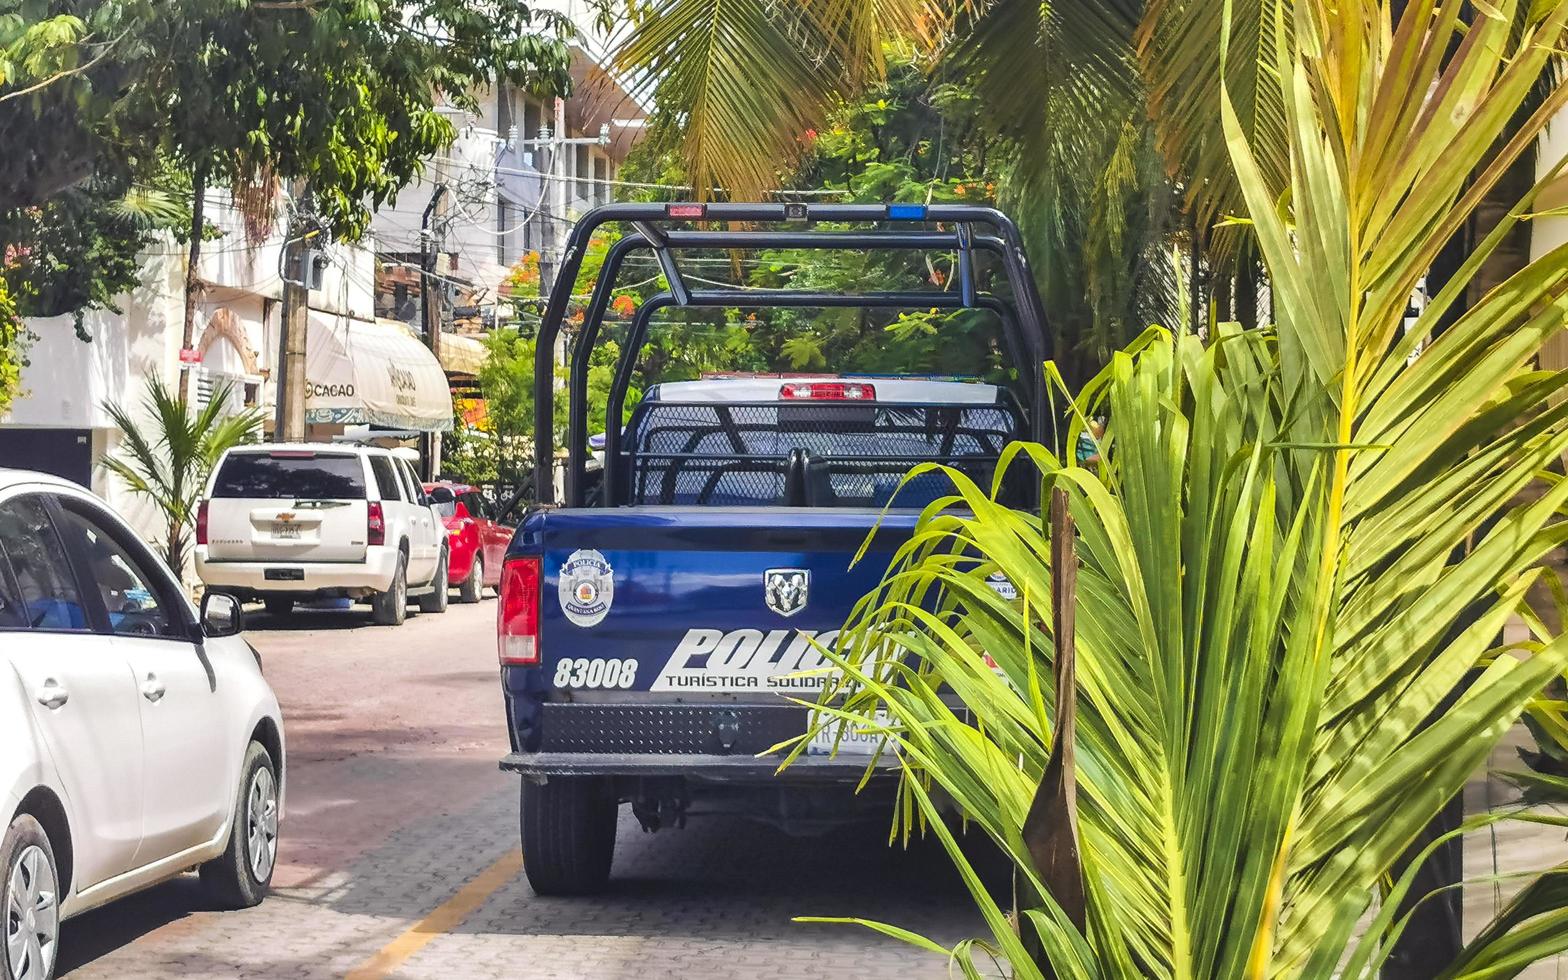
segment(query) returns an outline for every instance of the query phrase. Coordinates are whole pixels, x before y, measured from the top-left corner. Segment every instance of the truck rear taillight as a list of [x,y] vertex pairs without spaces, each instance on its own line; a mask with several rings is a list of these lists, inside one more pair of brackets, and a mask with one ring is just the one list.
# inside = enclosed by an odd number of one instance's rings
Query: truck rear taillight
[[367,508],[367,545],[385,545],[386,524],[382,504],[378,501],[369,501]]
[[196,516],[195,527],[196,545],[208,545],[209,511],[209,501],[203,500],[199,503]]
[[508,558],[503,567],[498,614],[498,635],[499,661],[502,666],[537,666],[540,662],[538,636],[540,605],[541,560],[537,557]]
[[873,401],[877,398],[874,385],[864,383],[835,381],[833,382],[790,382],[781,386],[779,396],[781,400],[844,401]]

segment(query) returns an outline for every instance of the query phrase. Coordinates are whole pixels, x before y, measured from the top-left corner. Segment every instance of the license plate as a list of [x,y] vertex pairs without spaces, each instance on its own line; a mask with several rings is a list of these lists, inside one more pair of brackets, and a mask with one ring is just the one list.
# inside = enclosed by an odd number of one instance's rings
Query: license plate
[[[815,733],[808,745],[806,755],[823,756],[833,754],[835,747],[839,756],[871,756],[884,744],[885,736],[879,732],[867,731],[839,721]],[[889,721],[884,712],[877,712],[876,723],[885,724]]]
[[273,523],[273,536],[275,539],[288,540],[300,540],[302,529],[299,525],[287,523]]

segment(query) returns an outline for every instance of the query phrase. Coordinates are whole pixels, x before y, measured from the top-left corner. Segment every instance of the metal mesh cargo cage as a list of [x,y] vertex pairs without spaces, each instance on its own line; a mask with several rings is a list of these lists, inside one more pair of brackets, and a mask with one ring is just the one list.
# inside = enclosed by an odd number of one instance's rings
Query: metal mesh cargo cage
[[939,473],[921,474],[899,488],[909,470],[921,462],[943,462],[987,483],[1005,444],[1023,436],[1019,413],[1008,405],[810,403],[649,403],[640,406],[628,427],[619,472],[625,482],[616,499],[633,504],[835,506],[883,507],[895,500],[900,507],[918,507],[952,491],[950,481]]
[[[620,426],[607,427],[602,493],[588,474],[588,379],[591,353],[597,345],[622,264],[636,251],[652,252],[668,288],[640,303],[625,333],[607,399],[605,418],[620,419],[652,317],[669,308],[845,308],[987,310],[999,318],[1005,352],[1018,371],[1022,412],[1001,425],[995,415],[1011,409],[957,408],[959,415],[991,411],[993,418],[963,421],[957,428],[1046,442],[1047,418],[1043,365],[1050,356],[1046,316],[1015,224],[995,208],[958,204],[624,203],[597,208],[574,225],[560,261],[536,344],[534,479],[541,504],[554,502],[555,351],[594,230],[611,222],[628,226],[628,232],[608,248],[573,344],[566,391],[569,408],[566,438],[565,504],[583,507],[591,498],[609,507],[634,501],[673,503],[836,501],[836,506],[875,505],[908,469],[919,462],[939,460],[987,478],[995,451],[969,452],[960,439],[944,454],[900,451],[897,439],[912,438],[943,417],[935,413],[907,430],[871,428],[871,444],[889,436],[891,449],[833,440],[831,426],[780,453],[731,449],[722,460],[668,447],[637,452],[624,446]],[[953,254],[956,270],[950,288],[904,292],[828,293],[788,289],[692,288],[683,272],[681,255],[694,251],[765,248],[861,251],[883,249]],[[985,292],[976,256],[992,255],[1011,296]],[[911,486],[909,501],[935,492]]]

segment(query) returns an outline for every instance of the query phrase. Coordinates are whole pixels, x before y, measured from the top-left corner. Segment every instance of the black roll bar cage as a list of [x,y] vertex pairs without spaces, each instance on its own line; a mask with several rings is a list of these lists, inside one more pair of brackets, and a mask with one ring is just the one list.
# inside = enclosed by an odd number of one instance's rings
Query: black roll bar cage
[[[724,308],[821,307],[991,310],[1001,319],[1004,339],[1024,381],[1030,439],[1045,441],[1046,405],[1043,370],[1050,353],[1046,317],[1016,225],[997,209],[974,205],[760,204],[621,203],[595,208],[575,224],[568,237],[537,338],[535,373],[535,489],[539,503],[554,503],[553,459],[554,351],[592,233],[605,223],[629,223],[634,230],[610,247],[585,311],[583,331],[574,347],[567,388],[569,401],[565,498],[568,506],[583,506],[587,443],[587,383],[590,354],[596,344],[621,265],[632,250],[652,249],[670,288],[639,306],[619,358],[607,405],[607,419],[619,420],[652,314],[669,307]],[[941,250],[958,253],[959,291],[888,292],[848,295],[789,290],[690,290],[675,254],[679,249],[755,249],[759,248]],[[668,228],[669,223],[704,222],[886,222],[900,225],[932,223],[951,224],[955,230],[709,231]],[[973,253],[976,248],[998,255],[1012,287],[1014,304],[977,291]],[[622,427],[612,423],[606,426],[605,487],[613,487]],[[997,235],[974,235],[974,225],[990,225]]]

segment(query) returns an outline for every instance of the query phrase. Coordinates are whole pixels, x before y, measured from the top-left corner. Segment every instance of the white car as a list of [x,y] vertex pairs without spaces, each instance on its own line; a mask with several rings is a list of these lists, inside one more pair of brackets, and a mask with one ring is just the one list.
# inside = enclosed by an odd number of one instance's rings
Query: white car
[[417,598],[421,612],[445,612],[448,601],[447,531],[406,461],[390,451],[368,446],[317,444],[265,444],[231,448],[216,466],[197,517],[196,571],[207,586],[246,601],[261,599],[271,614],[287,614],[296,601],[330,597],[369,601],[376,623],[396,626],[404,621],[410,596]]
[[0,896],[0,979],[43,980],[53,974],[62,920],[197,867],[204,885],[224,908],[251,907],[263,900],[273,875],[283,798],[284,742],[281,714],[254,650],[240,637],[241,609],[232,597],[208,594],[198,613],[163,564],[111,510],[79,486],[42,474],[0,468]]

